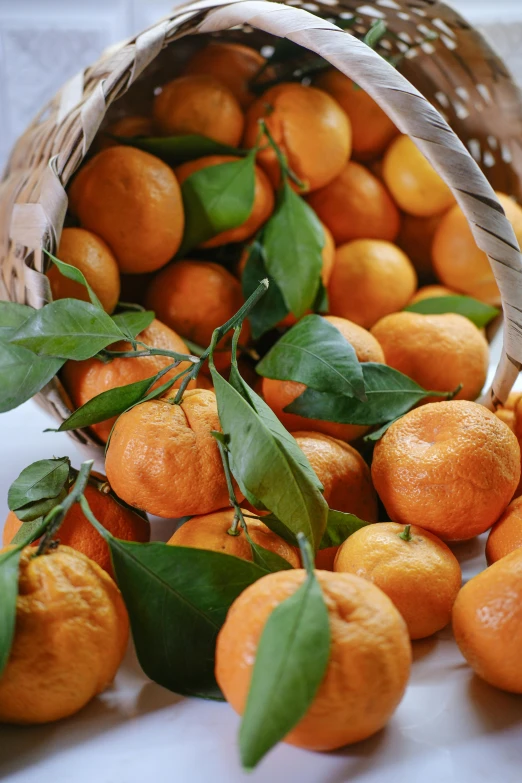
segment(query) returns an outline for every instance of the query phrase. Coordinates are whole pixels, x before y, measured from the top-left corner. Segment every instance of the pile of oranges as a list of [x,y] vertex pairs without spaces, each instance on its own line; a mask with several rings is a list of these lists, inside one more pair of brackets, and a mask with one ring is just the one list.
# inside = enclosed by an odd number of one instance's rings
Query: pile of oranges
[[[285,739],[299,746],[324,751],[366,738],[384,726],[405,693],[411,662],[411,641],[431,636],[452,621],[456,640],[472,668],[490,684],[522,694],[520,647],[522,640],[522,488],[521,481],[522,397],[514,396],[496,415],[474,402],[485,384],[489,360],[487,337],[470,319],[453,312],[429,315],[403,310],[409,304],[441,296],[465,295],[499,306],[500,294],[486,255],[479,250],[455,197],[409,137],[402,136],[372,98],[338,70],[325,68],[309,85],[275,80],[272,68],[256,50],[237,44],[212,42],[192,55],[181,75],[158,89],[150,116],[124,116],[103,129],[69,189],[70,220],[62,235],[56,256],[81,270],[109,314],[122,297],[152,309],[156,318],[138,338],[145,345],[189,354],[208,345],[214,330],[233,316],[244,302],[242,280],[251,242],[277,209],[281,170],[277,147],[292,173],[291,186],[316,214],[324,231],[321,279],[329,300],[325,318],[354,350],[359,361],[386,364],[433,392],[459,389],[452,401],[425,401],[392,424],[371,452],[362,440],[369,427],[303,417],[285,410],[306,388],[300,382],[257,377],[251,361],[298,319],[290,312],[260,342],[253,341],[246,321],[239,339],[244,374],[293,437],[319,479],[329,508],[354,515],[366,523],[338,546],[327,546],[316,553],[317,573],[330,618],[331,648],[327,672],[310,708]],[[169,545],[216,550],[252,561],[252,548],[242,528],[230,535],[234,514],[214,432],[221,429],[211,376],[204,370],[175,406],[169,397],[148,400],[113,419],[92,425],[92,432],[107,445],[106,472],[111,489],[129,506],[162,517],[190,517],[169,540]],[[245,708],[257,647],[269,615],[305,581],[298,548],[274,533],[235,485],[251,540],[286,561],[290,568],[264,577],[247,589],[232,606],[217,641],[216,678],[227,700],[241,714]],[[194,173],[237,160],[256,147],[254,207],[245,223],[216,234],[179,258],[186,223],[182,187]],[[148,356],[67,362],[60,377],[75,408],[105,391],[148,378],[169,365],[167,356]],[[133,137],[168,137],[198,135],[231,149],[172,165],[133,144]],[[148,541],[149,527],[142,517],[91,488],[102,522],[120,538]],[[70,511],[60,539],[111,572],[107,550],[81,513]],[[490,530],[486,551],[489,568],[461,589],[461,569],[450,545]],[[22,676],[11,662],[0,682],[0,720],[27,722],[56,719],[78,708],[14,710],[7,679]],[[88,298],[84,289],[51,269],[48,274],[54,298]],[[508,195],[497,195],[522,242],[522,210]],[[225,337],[213,358],[225,376],[231,363],[230,337]],[[3,533],[7,545],[20,523],[11,514]],[[37,579],[25,553],[24,580]],[[128,351],[129,342],[113,348]]]

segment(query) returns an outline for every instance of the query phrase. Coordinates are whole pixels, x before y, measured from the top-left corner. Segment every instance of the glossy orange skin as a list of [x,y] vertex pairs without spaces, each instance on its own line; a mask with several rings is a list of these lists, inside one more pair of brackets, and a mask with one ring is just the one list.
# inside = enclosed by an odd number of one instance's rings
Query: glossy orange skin
[[[325,675],[312,703],[304,716],[283,740],[289,744],[315,751],[333,750],[369,737],[385,725],[400,702],[408,681],[411,658],[411,646],[404,621],[387,596],[371,583],[350,574],[336,574],[326,571],[316,571],[329,614],[331,637],[330,658]],[[258,644],[265,625],[272,611],[303,584],[305,573],[301,568],[274,573],[262,578],[246,589],[232,605],[218,637],[216,652],[216,679],[228,702],[239,715],[244,711]]]
[[[259,135],[259,120],[264,119],[269,131],[282,152],[286,155],[290,168],[304,184],[304,192],[310,192],[324,186],[340,174],[350,155],[351,149],[351,130],[349,121],[337,102],[322,90],[295,83],[281,83],[269,89],[251,105],[247,112],[243,145],[250,149],[256,145]],[[263,135],[257,159],[261,167],[265,170],[273,185],[277,187],[280,181],[280,168],[276,153]]]
[[[212,338],[213,331],[219,326],[227,322],[240,308],[244,302],[241,285],[237,279],[223,267],[215,263],[203,261],[182,260],[168,266],[156,275],[149,287],[146,299],[147,307],[153,310],[162,321],[188,340],[206,348]],[[244,323],[241,334],[241,343],[247,343],[249,336],[248,323]],[[221,350],[229,349],[232,337],[231,332],[219,344]]]
[[328,93],[337,101],[349,118],[352,130],[352,143],[353,157],[359,160],[371,160],[382,154],[390,142],[398,133],[396,126],[369,94],[359,87],[348,77],[336,69],[332,68],[320,74],[318,78],[314,80],[314,84]]
[[[368,522],[376,522],[378,517],[377,497],[371,481],[370,471],[366,463],[356,450],[342,441],[317,432],[309,431],[294,432],[294,437],[323,486],[324,497],[330,508],[344,512],[351,513]],[[330,547],[316,551],[316,568],[333,571],[333,564],[338,547]]]
[[17,599],[15,634],[7,665],[0,680],[0,723],[43,724],[71,716],[110,685],[125,654],[129,635],[129,622],[125,606],[116,584],[97,564],[81,553],[66,546],[60,546],[34,558],[34,547],[26,547],[21,554],[19,574],[19,594]]
[[[157,516],[172,518],[210,513],[226,506],[228,502],[228,492],[223,468],[217,444],[210,431],[221,431],[214,392],[195,388],[184,394],[181,404],[174,404],[162,398],[141,403],[120,416],[116,422],[106,455],[106,473],[112,488],[127,503]],[[236,489],[237,499],[242,499],[241,493]]]
[[[254,201],[252,211],[248,219],[238,227],[222,232],[203,243],[201,247],[209,248],[245,241],[255,234],[268,219],[273,211],[275,200],[273,188],[267,176],[260,167],[255,166],[255,180]],[[203,169],[229,162],[240,161],[237,157],[226,155],[211,155],[181,164],[174,170],[180,185],[192,174]]]
[[[238,101],[242,108],[246,108],[255,100],[256,96],[249,88],[249,83],[266,63],[265,58],[254,48],[235,43],[211,41],[204,48],[197,51],[189,60],[185,67],[185,74],[210,74],[228,87]],[[267,68],[261,78],[261,82],[276,77],[272,68]]]
[[69,190],[70,207],[83,227],[97,234],[109,245],[115,256],[121,272],[133,274],[151,271],[161,268],[174,256],[180,246],[184,227],[184,214],[180,188],[172,169],[158,158],[144,151],[128,146],[112,146],[101,151],[87,162],[74,179]]
[[418,525],[446,540],[467,540],[485,531],[496,521],[511,499],[520,479],[520,451],[516,437],[492,412],[473,402],[459,400],[427,404],[409,412],[390,427],[375,447],[372,465],[372,481],[391,519],[400,523]]
[[434,236],[442,218],[445,213],[428,217],[420,217],[402,213],[399,233],[396,239],[396,243],[406,254],[412,263],[421,281],[432,280],[435,276],[432,260],[432,245]]
[[240,143],[244,127],[244,116],[239,103],[226,85],[212,76],[204,74],[181,76],[164,85],[154,101],[153,110],[154,120],[162,135],[203,135],[225,145],[237,147]]
[[[486,254],[478,248],[468,223],[460,207],[456,204],[442,219],[434,236],[432,248],[432,256],[435,272],[443,283],[459,292],[494,305],[501,304],[501,296],[490,264]],[[512,224],[518,241],[522,244],[522,208],[505,194],[497,193],[497,197]]]
[[[368,428],[360,425],[342,424],[314,419],[309,419],[302,416],[284,411],[284,408],[304,392],[306,385],[293,381],[285,381],[263,378],[262,383],[262,395],[266,402],[280,420],[287,430],[293,432],[299,430],[320,432],[343,441],[353,441],[368,431]],[[353,347],[360,362],[369,361],[383,363],[384,355],[378,342],[370,333],[356,324],[335,316],[325,316],[326,320],[333,324]]]
[[446,544],[430,532],[415,526],[410,527],[410,541],[403,540],[399,534],[403,534],[405,527],[392,521],[368,526],[353,533],[339,548],[334,566],[336,572],[351,573],[370,581],[382,590],[390,598],[405,620],[411,639],[420,639],[430,636],[443,628],[450,622],[452,608],[461,586],[462,576],[459,562]]
[[386,364],[410,377],[426,390],[441,391],[453,391],[462,383],[462,388],[455,399],[473,400],[478,397],[486,381],[489,363],[489,349],[487,341],[479,329],[466,317],[453,313],[426,315],[403,311],[388,315],[373,325],[371,332],[379,342],[384,352]]
[[[234,515],[234,509],[228,508],[210,514],[195,516],[183,524],[166,543],[173,545],[218,551],[253,562],[252,548],[242,529],[239,527],[239,534],[235,536],[228,533],[233,523]],[[286,560],[295,568],[300,567],[300,558],[297,550],[273,532],[262,522],[247,517],[246,521],[249,535],[255,544],[275,553]]]
[[306,198],[321,220],[332,232],[336,245],[342,245],[354,239],[376,239],[394,241],[398,234],[400,226],[400,217],[398,209],[384,186],[369,170],[359,163],[349,161],[337,177],[321,188],[315,191]]
[[396,246],[387,241],[358,239],[337,248],[334,264],[328,287],[330,311],[333,315],[348,319],[368,329],[384,316],[402,309],[410,300],[417,286],[417,279],[415,271],[407,256]]
[[[151,377],[175,361],[166,356],[145,356],[143,357],[116,357],[106,364],[94,358],[83,361],[68,361],[63,367],[61,377],[75,407],[80,407],[97,395],[105,391]],[[186,345],[177,333],[155,318],[150,326],[138,335],[138,339],[151,347],[170,350],[184,354],[191,354]],[[112,418],[89,427],[103,442],[107,441],[116,418]],[[160,384],[165,382],[189,366],[189,362],[182,362],[178,367],[174,368],[159,380]],[[129,342],[121,342],[110,346],[111,350],[125,351],[133,349]],[[175,383],[175,388],[179,387],[182,379]],[[194,387],[194,382],[190,381],[189,388]]]
[[420,217],[430,217],[444,212],[454,204],[454,197],[450,187],[446,184],[417,147],[410,137],[402,135],[392,141],[386,152],[383,162],[383,178],[397,205],[406,213]]
[[522,647],[522,549],[517,549],[474,577],[461,589],[453,609],[453,632],[460,651],[477,675],[493,686],[512,693],[522,694],[522,671],[520,665],[520,651]]
[[435,284],[431,284],[419,288],[411,299],[409,304],[413,304],[424,300],[441,297],[446,297],[458,295],[455,291],[441,285]]
[[487,540],[485,553],[488,565],[496,562],[522,546],[522,497],[518,497],[509,504],[504,512],[491,529]]
[[[113,312],[119,299],[120,291],[120,275],[117,261],[109,247],[101,238],[89,231],[79,228],[63,228],[57,255],[58,259],[79,269],[99,299],[105,311],[109,313]],[[90,301],[88,291],[84,286],[69,279],[60,273],[57,267],[53,263],[47,273],[51,286],[53,300],[68,298],[74,298],[84,301]]]
[[[119,503],[109,494],[101,492],[98,485],[88,483],[84,494],[95,517],[102,523],[105,528],[117,538],[129,541],[148,542],[150,538],[150,523],[138,514]],[[105,571],[112,576],[114,575],[108,545],[86,518],[79,504],[75,503],[69,510],[56,536],[60,543],[78,551],[95,562]],[[3,532],[3,546],[7,546],[18,531],[22,524],[13,511],[7,517]]]

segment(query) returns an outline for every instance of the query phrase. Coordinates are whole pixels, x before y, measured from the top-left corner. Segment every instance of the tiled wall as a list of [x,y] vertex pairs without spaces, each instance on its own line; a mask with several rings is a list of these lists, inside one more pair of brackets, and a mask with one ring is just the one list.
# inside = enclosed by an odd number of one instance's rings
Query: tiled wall
[[[24,129],[34,114],[56,91],[64,81],[95,59],[105,47],[146,27],[168,12],[174,4],[171,0],[61,0],[0,0],[0,169],[14,140]],[[490,37],[522,84],[522,0],[454,0],[453,5],[481,28]]]

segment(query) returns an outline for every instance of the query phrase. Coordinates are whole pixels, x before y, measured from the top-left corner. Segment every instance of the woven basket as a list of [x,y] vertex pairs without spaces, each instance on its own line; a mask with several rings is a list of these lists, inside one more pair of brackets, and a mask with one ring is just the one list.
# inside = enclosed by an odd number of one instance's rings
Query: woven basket
[[[0,187],[0,285],[0,296],[39,307],[51,299],[42,247],[56,251],[67,210],[66,185],[86,155],[102,122],[127,113],[141,113],[150,106],[154,87],[178,74],[187,56],[206,42],[208,36],[245,41],[258,48],[274,43],[273,36],[285,37],[325,58],[366,90],[384,109],[402,133],[408,133],[450,187],[468,219],[478,245],[488,254],[501,292],[504,314],[504,348],[492,387],[482,401],[492,407],[506,399],[522,364],[522,262],[514,232],[495,196],[494,188],[522,198],[522,97],[502,63],[477,32],[450,8],[432,0],[376,0],[361,7],[355,0],[327,0],[315,3],[291,0],[286,6],[261,0],[205,0],[176,8],[172,14],[136,37],[110,49],[95,64],[71,80],[39,114],[14,147]],[[403,61],[400,73],[369,47],[334,23],[355,13],[362,20],[352,31],[362,35],[376,17],[385,19],[389,30],[398,35],[386,42],[391,54],[397,54],[419,41]],[[39,394],[39,401],[61,421],[70,413],[61,384],[56,379]],[[436,41],[425,42],[428,31],[439,33]],[[82,442],[90,441],[88,433],[75,433]]]

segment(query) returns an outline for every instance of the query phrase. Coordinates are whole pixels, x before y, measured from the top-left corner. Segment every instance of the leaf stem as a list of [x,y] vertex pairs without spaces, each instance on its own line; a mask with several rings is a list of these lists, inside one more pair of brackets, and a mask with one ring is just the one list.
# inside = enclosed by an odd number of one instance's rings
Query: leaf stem
[[146,346],[144,343],[138,342],[136,344],[144,346],[144,350],[117,351],[105,350],[104,349],[103,354],[111,358],[128,358],[154,356],[166,356],[175,360],[176,361],[176,365],[186,361],[195,364],[199,361],[199,357],[191,355],[182,354],[167,349],[163,349]]
[[92,511],[88,502],[84,494],[82,494],[79,499],[80,506],[84,514],[88,520],[102,537],[107,541],[115,537],[97,520],[97,519]]
[[314,572],[314,558],[312,549],[304,533],[300,532],[296,534],[300,550],[302,562],[308,576],[313,576]]
[[289,179],[297,185],[301,190],[305,190],[305,185],[292,170],[289,166],[286,156],[281,150],[279,146],[275,141],[264,119],[260,119],[259,123],[261,127],[276,155],[281,169],[282,180]]
[[232,525],[227,533],[232,536],[238,536],[240,533],[239,527],[243,528],[246,532],[247,528],[243,513],[235,494],[229,460],[228,451],[220,439],[216,438],[216,440],[222,461],[229,495],[229,501],[235,512]]
[[401,533],[397,533],[398,537],[407,542],[411,541],[412,540],[411,529],[411,525],[407,524]]
[[35,556],[39,556],[45,553],[48,549],[54,536],[58,530],[70,508],[80,499],[87,485],[94,462],[94,460],[89,460],[82,463],[75,482],[71,490],[65,499],[51,510],[46,516],[44,520],[46,527],[46,533],[42,538],[36,552]]

